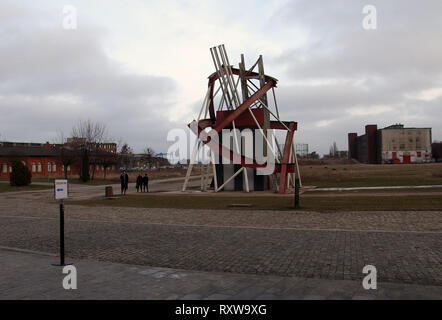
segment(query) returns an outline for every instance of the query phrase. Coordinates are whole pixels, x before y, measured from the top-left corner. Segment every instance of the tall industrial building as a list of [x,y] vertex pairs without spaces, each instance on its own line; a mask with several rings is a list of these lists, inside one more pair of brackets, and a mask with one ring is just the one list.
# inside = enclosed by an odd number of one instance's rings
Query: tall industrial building
[[377,125],[365,125],[365,135],[358,136],[357,133],[348,133],[348,156],[363,163],[375,164],[388,163],[418,163],[431,162],[431,128],[406,128],[401,124],[397,124],[380,129],[377,129]]

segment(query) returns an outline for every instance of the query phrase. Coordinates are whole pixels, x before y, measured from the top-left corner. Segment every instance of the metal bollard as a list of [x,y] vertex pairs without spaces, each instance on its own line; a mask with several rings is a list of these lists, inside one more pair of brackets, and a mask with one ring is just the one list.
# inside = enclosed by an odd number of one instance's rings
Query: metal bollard
[[299,208],[299,189],[300,185],[299,178],[296,178],[295,180],[295,184],[294,201],[294,208],[297,209]]
[[60,205],[60,224],[59,228],[60,236],[60,262],[58,263],[54,263],[51,265],[58,266],[64,266],[73,264],[70,262],[65,262],[65,254],[64,235],[64,205],[63,200],[61,200]]

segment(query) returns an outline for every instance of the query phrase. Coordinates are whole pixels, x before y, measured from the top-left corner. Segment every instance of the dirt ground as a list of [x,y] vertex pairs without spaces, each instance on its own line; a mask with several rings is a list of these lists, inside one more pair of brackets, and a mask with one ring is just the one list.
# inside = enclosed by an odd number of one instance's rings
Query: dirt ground
[[434,185],[442,185],[442,163],[414,164],[409,164],[393,165],[389,164],[379,165],[373,165],[354,163],[333,163],[331,164],[319,162],[315,164],[308,164],[300,166],[301,177],[303,185],[322,187],[359,187],[388,186]]

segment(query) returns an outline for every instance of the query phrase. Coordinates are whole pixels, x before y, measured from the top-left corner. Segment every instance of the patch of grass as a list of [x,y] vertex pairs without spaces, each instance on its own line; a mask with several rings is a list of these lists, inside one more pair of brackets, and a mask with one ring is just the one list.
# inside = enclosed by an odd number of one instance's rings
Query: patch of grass
[[12,186],[8,183],[0,183],[0,193],[7,192],[29,191],[35,190],[39,190],[52,189],[52,186],[33,185],[34,184],[32,184],[28,186],[22,186],[18,187],[16,186]]
[[346,194],[378,194],[382,193],[386,196],[393,196],[397,194],[407,193],[425,193],[430,196],[433,193],[438,193],[442,192],[442,187],[424,188],[417,188],[409,187],[411,188],[395,189],[373,189],[353,190],[331,191],[325,191],[313,189],[305,192],[304,195],[310,196],[321,195],[330,195],[330,196]]
[[[69,185],[70,184],[91,185],[106,185],[119,183],[119,180],[101,179],[97,179],[91,180],[87,182],[86,183],[82,181],[77,177],[73,178],[68,178]],[[32,181],[37,182],[53,183],[55,179],[64,179],[64,177],[52,178],[54,177],[46,178],[39,177],[37,178],[33,178]]]
[[[293,198],[282,196],[249,197],[219,196],[179,195],[127,195],[120,198],[111,200],[76,201],[69,202],[74,204],[94,206],[130,207],[149,208],[203,209],[258,210],[293,210]],[[314,211],[335,211],[398,210],[442,210],[442,198],[440,195],[416,196],[387,196],[374,197],[366,196],[338,197],[301,197],[300,201],[301,205],[301,210]],[[232,207],[231,204],[251,204],[251,207]]]
[[442,185],[442,163],[432,163],[428,164],[390,165],[345,164],[341,165],[334,165],[333,167],[323,166],[301,166],[300,171],[303,185],[313,185],[319,187],[364,187],[387,186],[402,186],[425,185]]

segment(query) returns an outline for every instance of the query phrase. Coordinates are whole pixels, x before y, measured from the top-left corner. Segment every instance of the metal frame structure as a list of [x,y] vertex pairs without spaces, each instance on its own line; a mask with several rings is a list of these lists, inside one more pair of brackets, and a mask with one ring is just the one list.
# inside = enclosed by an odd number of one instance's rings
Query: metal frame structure
[[[201,190],[206,192],[209,176],[209,167],[212,167],[215,193],[222,190],[231,180],[242,173],[244,177],[245,191],[249,193],[249,184],[247,174],[247,168],[264,170],[267,164],[259,164],[256,160],[245,157],[240,149],[236,129],[239,123],[246,123],[262,133],[264,148],[264,156],[270,151],[275,160],[273,178],[279,173],[278,193],[284,194],[290,185],[294,186],[296,172],[299,178],[299,170],[294,143],[294,133],[297,129],[297,122],[280,120],[275,90],[278,80],[265,74],[262,55],[248,70],[245,66],[244,55],[241,55],[241,61],[238,68],[231,67],[224,44],[210,49],[213,62],[216,71],[208,77],[208,89],[197,119],[189,124],[190,129],[197,135],[182,191],[185,191],[199,150],[204,146],[208,146],[210,150],[210,162],[201,169]],[[236,164],[240,164],[241,168],[237,171],[219,187],[216,175],[215,155],[220,155]],[[233,129],[233,150],[217,143],[212,143],[212,138],[226,128]],[[286,130],[284,150],[280,150],[276,137],[272,130]],[[267,94],[271,92],[273,100],[273,108],[270,107]],[[272,134],[270,141],[267,133],[269,129]],[[214,105],[218,105],[217,110]]]

